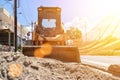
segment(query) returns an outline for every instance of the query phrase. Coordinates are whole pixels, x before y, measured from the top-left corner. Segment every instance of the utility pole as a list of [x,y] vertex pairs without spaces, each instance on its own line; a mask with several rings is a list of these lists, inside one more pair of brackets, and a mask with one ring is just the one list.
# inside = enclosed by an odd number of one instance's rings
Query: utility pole
[[31,36],[33,39],[33,22],[31,22]]
[[22,40],[23,34],[22,36],[23,32],[22,34],[23,27],[22,24],[20,29],[21,35],[20,46],[22,46]]
[[[32,20],[31,25],[31,36],[32,38],[31,39],[33,40],[33,28],[34,24]],[[32,43],[33,46],[33,41]]]
[[17,52],[17,0],[14,0],[14,40],[15,52]]

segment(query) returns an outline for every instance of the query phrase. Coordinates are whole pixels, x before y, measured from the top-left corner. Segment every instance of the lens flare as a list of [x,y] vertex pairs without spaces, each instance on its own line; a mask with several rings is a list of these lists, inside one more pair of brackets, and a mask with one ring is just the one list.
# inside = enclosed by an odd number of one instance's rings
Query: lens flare
[[51,54],[52,50],[52,46],[48,43],[44,43],[46,44],[40,45],[42,46],[34,51],[34,56],[37,57],[43,58],[45,56]]

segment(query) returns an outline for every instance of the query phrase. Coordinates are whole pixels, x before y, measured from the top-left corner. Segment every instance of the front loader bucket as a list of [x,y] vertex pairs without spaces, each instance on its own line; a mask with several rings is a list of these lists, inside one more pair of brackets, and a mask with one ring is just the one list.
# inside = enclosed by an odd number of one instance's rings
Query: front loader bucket
[[[65,62],[80,62],[80,57],[79,52],[77,47],[73,46],[52,46],[52,50],[50,54],[44,56],[44,57],[49,58],[51,58]],[[36,52],[34,51],[43,47],[41,46],[23,46],[23,50],[22,50],[24,55],[29,56],[35,56],[34,52]],[[40,52],[39,54],[41,54]]]

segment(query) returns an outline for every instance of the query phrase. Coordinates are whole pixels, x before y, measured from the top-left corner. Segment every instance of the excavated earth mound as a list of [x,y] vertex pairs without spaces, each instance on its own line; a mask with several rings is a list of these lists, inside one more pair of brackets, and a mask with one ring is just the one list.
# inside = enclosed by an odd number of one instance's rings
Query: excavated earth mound
[[52,59],[45,58],[41,58],[29,57],[25,56],[21,53],[5,52],[1,52],[0,55],[0,80],[120,80],[120,78],[118,77],[116,77],[108,73],[95,69],[91,68],[92,67],[85,66],[80,63],[64,63],[60,61]]

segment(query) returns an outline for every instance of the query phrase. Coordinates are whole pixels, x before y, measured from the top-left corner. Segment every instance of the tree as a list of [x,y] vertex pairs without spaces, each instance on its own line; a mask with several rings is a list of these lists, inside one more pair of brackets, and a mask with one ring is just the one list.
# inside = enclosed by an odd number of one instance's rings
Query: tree
[[67,38],[69,39],[73,39],[71,40],[76,39],[80,39],[82,37],[82,33],[81,32],[78,28],[70,27],[70,28],[67,32]]

